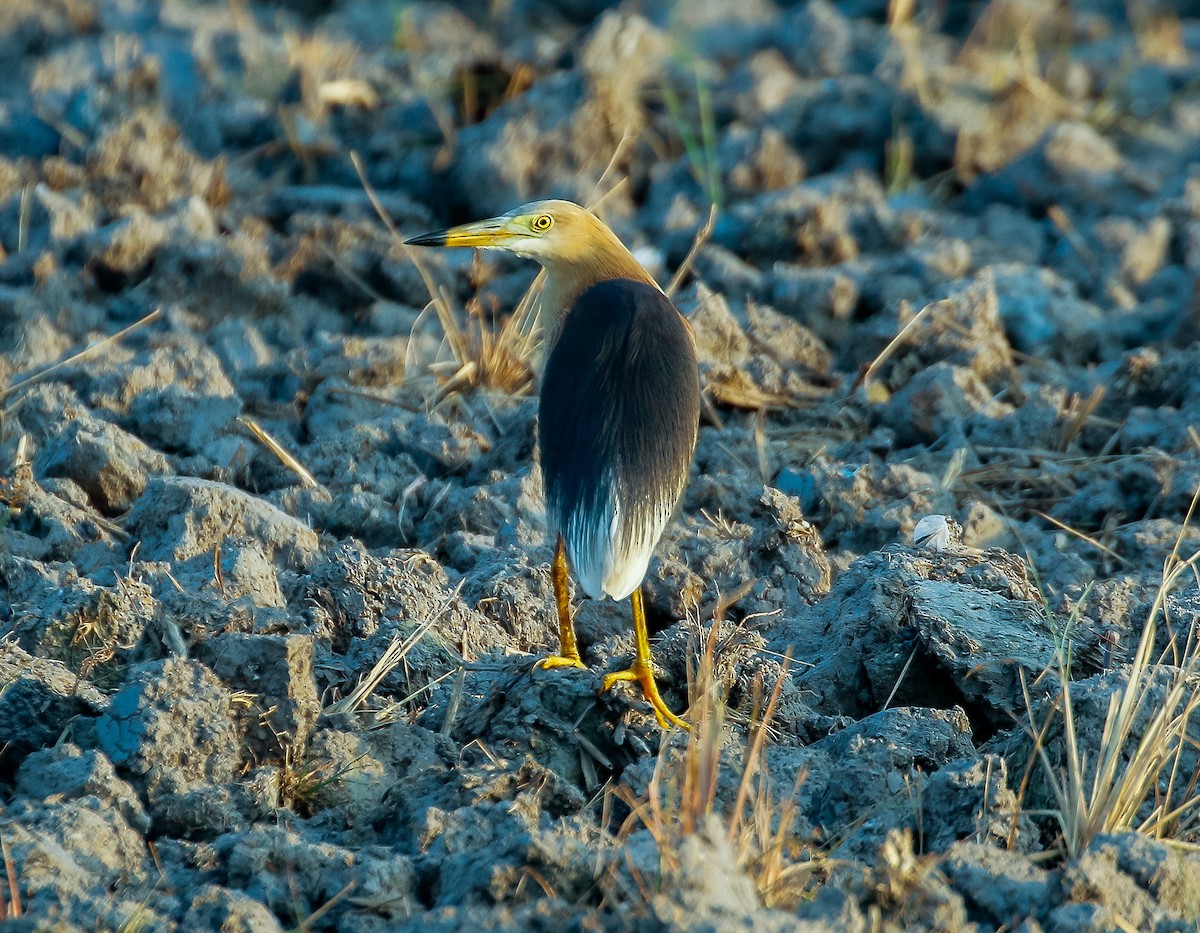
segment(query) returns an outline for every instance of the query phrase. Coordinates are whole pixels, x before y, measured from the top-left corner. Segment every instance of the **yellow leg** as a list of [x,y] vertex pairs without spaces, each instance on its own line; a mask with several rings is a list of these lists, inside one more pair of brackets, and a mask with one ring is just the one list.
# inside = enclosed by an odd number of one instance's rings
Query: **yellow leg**
[[641,685],[645,699],[650,703],[661,727],[665,729],[673,725],[686,730],[690,729],[689,725],[669,710],[658,691],[653,671],[648,633],[641,590],[640,586],[630,595],[635,633],[635,656],[632,666],[628,669],[606,675],[603,681],[601,692],[607,691],[615,684],[622,681],[636,681]]
[[560,628],[560,653],[543,659],[535,666],[545,669],[567,667],[584,668],[578,649],[571,618],[568,579],[568,569],[563,538],[559,536],[557,542],[552,577]]

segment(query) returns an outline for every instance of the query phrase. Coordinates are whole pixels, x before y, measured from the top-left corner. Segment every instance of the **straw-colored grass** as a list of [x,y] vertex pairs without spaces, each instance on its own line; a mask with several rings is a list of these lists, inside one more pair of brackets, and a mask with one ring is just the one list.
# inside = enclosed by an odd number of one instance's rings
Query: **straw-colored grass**
[[765,768],[765,755],[787,665],[764,703],[761,691],[755,700],[735,801],[723,808],[718,803],[723,748],[727,743],[731,719],[714,676],[718,626],[714,623],[691,686],[691,730],[681,757],[668,754],[664,743],[646,794],[640,798],[624,785],[616,787],[613,794],[631,810],[614,841],[620,847],[642,826],[654,840],[659,858],[659,878],[652,884],[636,879],[643,892],[668,886],[680,867],[678,853],[684,839],[703,833],[717,813],[737,863],[754,885],[764,906],[790,910],[810,895],[817,876],[824,864],[822,857],[796,836],[797,792],[806,775],[798,774],[793,787],[776,789]]
[[0,859],[3,863],[4,873],[4,878],[9,896],[5,897],[3,886],[0,886],[0,920],[21,918],[23,911],[23,905],[17,877],[16,865],[12,853],[9,841],[5,837],[0,837]]
[[[1200,767],[1195,764],[1200,746],[1200,729],[1195,715],[1200,707],[1200,619],[1192,619],[1181,642],[1176,632],[1166,635],[1166,648],[1156,653],[1161,629],[1170,622],[1166,610],[1167,595],[1189,581],[1200,587],[1200,550],[1184,558],[1179,551],[1200,497],[1198,488],[1173,549],[1164,564],[1161,580],[1131,661],[1124,672],[1124,684],[1111,695],[1097,747],[1086,747],[1074,716],[1076,707],[1069,678],[1069,648],[1062,647],[1058,664],[1062,685],[1049,711],[1039,723],[1027,691],[1028,729],[1056,805],[1052,813],[1059,825],[1066,854],[1073,856],[1083,851],[1098,834],[1133,830],[1157,838],[1200,848]],[[1046,746],[1061,728],[1065,761],[1054,762]]]

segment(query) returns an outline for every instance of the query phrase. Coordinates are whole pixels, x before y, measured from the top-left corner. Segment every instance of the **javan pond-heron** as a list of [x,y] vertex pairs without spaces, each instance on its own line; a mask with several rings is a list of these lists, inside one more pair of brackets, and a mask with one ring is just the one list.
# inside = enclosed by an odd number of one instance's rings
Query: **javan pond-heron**
[[538,261],[547,271],[540,306],[548,352],[540,393],[538,432],[550,538],[555,544],[553,583],[560,628],[561,652],[538,663],[543,667],[583,667],[572,623],[568,587],[568,563],[589,598],[631,599],[636,648],[632,666],[604,677],[602,693],[621,681],[638,681],[661,726],[688,726],[662,700],[654,676],[641,587],[651,556],[683,492],[696,446],[700,404],[697,362],[691,328],[666,295],[609,228],[588,210],[565,200],[544,200],[527,204],[497,217],[411,238],[410,245],[499,249]]

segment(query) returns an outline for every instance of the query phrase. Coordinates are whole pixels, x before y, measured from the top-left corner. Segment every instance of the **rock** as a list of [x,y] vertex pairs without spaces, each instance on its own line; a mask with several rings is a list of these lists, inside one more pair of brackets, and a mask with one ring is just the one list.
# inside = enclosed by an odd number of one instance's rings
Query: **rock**
[[219,929],[228,933],[282,933],[283,929],[276,918],[262,903],[243,893],[208,884],[198,889],[192,898],[181,926],[182,933],[205,933],[210,930]]
[[1171,223],[1164,218],[1158,216],[1142,226],[1129,218],[1109,217],[1097,222],[1092,228],[1092,233],[1104,250],[1115,255],[1116,274],[1131,285],[1142,285],[1158,273],[1167,260],[1172,234]]
[[[458,568],[464,572],[463,597],[468,605],[473,605],[501,631],[513,639],[516,646],[523,651],[555,651],[558,621],[551,579],[548,554],[543,560],[531,559],[525,552],[514,546],[498,548],[491,537],[479,551],[473,554],[468,565]],[[591,647],[583,618],[579,618],[581,649],[586,653]]]
[[[770,634],[769,645],[778,652],[790,647],[795,658],[811,662],[813,666],[797,674],[797,681],[806,691],[815,691],[816,706],[826,712],[857,717],[876,711],[890,695],[896,704],[939,708],[948,703],[963,703],[975,727],[987,733],[1011,726],[1013,714],[1025,709],[1020,674],[1030,683],[1043,675],[1052,657],[1054,643],[1050,627],[1036,603],[963,582],[975,570],[992,562],[982,554],[935,555],[925,550],[920,558],[905,549],[890,548],[862,560],[836,582],[828,598],[781,621]],[[1031,590],[1021,568],[997,565],[1003,578],[1020,594]],[[838,648],[814,649],[812,639],[825,640],[834,631]]]
[[949,881],[964,897],[973,916],[998,927],[1008,925],[1015,929],[1024,920],[1047,917],[1047,905],[1054,900],[1054,878],[1052,873],[1035,865],[1026,855],[967,840],[954,843],[940,863],[940,869]]
[[97,231],[88,264],[98,283],[107,290],[114,291],[137,284],[144,279],[158,250],[170,236],[168,226],[139,209],[129,217],[115,222]]
[[35,470],[39,475],[65,477],[76,482],[86,491],[97,509],[105,515],[115,515],[126,511],[143,492],[151,478],[168,473],[170,468],[164,456],[109,422],[94,417],[66,422],[58,435],[48,439],[35,460]]
[[721,296],[712,293],[701,286],[697,289],[696,303],[689,318],[695,333],[703,388],[717,401],[724,404],[754,410],[765,406],[780,407],[819,393],[813,383],[825,377],[831,362],[829,353],[819,339],[803,326],[768,307],[749,305],[736,314]]
[[900,708],[881,711],[814,744],[813,748],[827,754],[832,761],[857,760],[860,765],[829,784],[815,808],[816,819],[834,834],[861,819],[874,817],[877,811],[885,812],[896,806],[916,808],[923,773],[933,772],[945,764],[974,754],[970,725],[962,709],[948,711]]
[[375,914],[388,918],[406,916],[415,904],[416,873],[409,857],[372,847],[355,851],[328,843],[313,843],[284,828],[268,827],[228,834],[217,839],[212,846],[220,870],[213,873],[217,883],[235,890],[253,891],[254,899],[278,915],[292,915],[296,910],[307,916],[326,904],[353,881],[355,897],[332,904],[326,916],[348,928],[362,924]]
[[396,777],[380,758],[376,758],[371,743],[359,733],[323,728],[312,737],[311,744],[297,753],[296,778],[293,786],[284,789],[293,799],[287,802],[292,809],[302,813],[318,813],[326,809],[333,809],[354,822],[373,812],[395,784]]
[[[284,275],[288,270],[274,267],[260,240],[246,233],[230,238],[200,238],[181,231],[163,244],[155,258],[153,282],[155,296],[164,306],[182,304],[203,322],[219,325],[233,309],[251,319],[271,318],[279,322],[296,303],[286,304],[291,289]],[[206,353],[197,357],[197,362],[206,364],[210,358]],[[186,388],[200,390],[200,386],[186,384]],[[228,393],[212,392],[221,397]]]
[[130,661],[148,628],[152,628],[156,612],[156,604],[150,589],[139,581],[117,577],[114,587],[99,586],[86,577],[57,573],[53,566],[29,564],[10,592],[13,629],[23,647],[41,657],[61,661],[77,675],[109,689]]
[[997,405],[990,412],[986,409],[972,417],[967,427],[967,433],[975,444],[1002,448],[1016,448],[1026,444],[1030,449],[1053,450],[1061,447],[1069,428],[1070,401],[1067,392],[1058,387],[1041,386],[1029,394],[1018,409],[1008,411]]
[[1075,929],[1095,928],[1102,923],[1112,925],[1118,916],[1139,928],[1153,928],[1167,919],[1164,912],[1156,906],[1150,896],[1137,885],[1135,881],[1118,869],[1116,854],[1112,849],[1100,848],[1082,854],[1064,867],[1059,883],[1062,889],[1063,905],[1052,910],[1047,918],[1047,931],[1066,930],[1065,923],[1082,924]]
[[846,262],[857,258],[864,250],[879,247],[883,238],[879,219],[888,213],[883,192],[874,178],[862,174],[813,178],[781,190],[764,193],[738,203],[718,224],[714,232],[715,242],[755,262],[787,261],[816,265]]
[[767,485],[763,490],[761,501],[766,516],[771,522],[751,539],[750,547],[758,550],[765,558],[770,573],[780,585],[786,587],[797,586],[802,597],[812,602],[828,593],[831,585],[831,568],[822,543],[819,531],[804,517],[799,501]]
[[0,693],[0,718],[9,724],[4,748],[0,753],[0,766],[6,771],[11,770],[31,753],[55,742],[63,733],[70,719],[82,710],[93,715],[102,712],[108,705],[108,699],[90,683],[82,682],[61,663],[31,656],[10,640],[0,640],[0,682],[6,685]]
[[264,501],[225,484],[187,477],[171,477],[151,481],[130,512],[126,524],[142,543],[140,554],[146,560],[185,560],[211,550],[228,535],[240,535],[256,539],[264,546],[269,557],[279,564],[308,565],[315,559],[318,547],[317,536],[309,527]]
[[[204,553],[174,566],[172,573],[179,581],[188,580],[197,587],[216,586],[222,598],[230,602],[246,600],[255,606],[282,609],[288,605],[280,586],[280,570],[272,564],[266,548],[256,539],[232,535],[219,542],[219,552]],[[219,555],[219,567],[214,565]]]
[[242,410],[241,402],[234,396],[210,396],[191,391],[177,385],[169,385],[158,389],[153,389],[139,394],[130,407],[129,418],[140,436],[154,443],[159,448],[170,452],[200,453],[220,437],[234,430],[235,420]]
[[335,650],[346,655],[345,663],[353,670],[369,670],[390,644],[421,633],[406,655],[407,676],[417,683],[408,686],[423,686],[457,665],[455,646],[467,646],[472,653],[507,644],[507,638],[461,601],[456,590],[450,588],[444,572],[428,555],[418,552],[378,559],[353,544],[340,546],[303,581],[311,621],[326,638],[331,638]]
[[302,757],[321,709],[313,672],[313,638],[302,635],[243,634],[230,632],[207,639],[199,645],[196,655],[231,692],[254,697],[252,702],[234,711],[253,760],[258,762],[281,761],[289,755]]
[[145,665],[133,681],[116,693],[95,727],[99,747],[122,772],[129,775],[150,799],[152,810],[156,800],[199,787],[233,781],[243,760],[241,737],[233,722],[231,695],[204,666],[177,658]]
[[[927,851],[951,851],[958,840],[969,839],[1012,848],[1013,852],[1028,852],[1039,843],[1037,828],[1023,811],[1017,794],[1009,785],[1006,760],[996,755],[980,755],[949,763],[930,775],[921,792],[920,825],[910,827],[921,833]],[[926,813],[936,813],[938,818],[928,819]]]
[[1123,203],[1132,205],[1135,192],[1123,179],[1124,159],[1116,147],[1086,123],[1064,122],[1050,127],[1036,146],[993,174],[981,176],[975,183],[973,194],[976,199],[993,199],[1037,209],[1066,201],[1087,210],[1113,207]]
[[995,400],[987,385],[968,368],[940,362],[918,372],[897,392],[888,399],[886,406],[880,414],[882,422],[897,431],[897,442],[905,446],[933,442],[948,436],[956,439],[965,436],[968,424],[977,420],[987,427],[1000,415],[1007,413],[1008,406]]
[[1100,852],[1115,852],[1117,867],[1156,899],[1161,907],[1187,921],[1194,922],[1197,918],[1197,907],[1192,895],[1200,873],[1200,862],[1189,853],[1176,849],[1166,842],[1152,839],[1136,832],[1126,832],[1121,834],[1100,834],[1093,843],[1093,849]]
[[163,921],[150,906],[121,893],[149,883],[153,869],[141,834],[129,826],[118,812],[91,795],[78,800],[64,800],[33,806],[24,801],[8,809],[0,820],[14,878],[19,879],[23,911],[36,918],[56,917],[79,928],[116,928],[138,916],[151,923]]
[[[955,288],[948,297],[927,306],[920,311],[920,320],[907,331],[886,364],[881,369],[881,376],[894,390],[904,386],[916,374],[927,367],[940,363],[968,368],[975,377],[987,384],[998,384],[1000,380],[1010,378],[1013,371],[1013,359],[1000,318],[997,294],[991,278],[986,274],[964,288]],[[896,334],[912,319],[912,315],[901,313]]]
[[61,240],[68,240],[90,232],[95,228],[95,205],[89,197],[78,198],[52,190],[44,184],[39,184],[35,190],[35,194],[41,204],[50,215],[50,238]]
[[[575,737],[578,728],[593,747],[603,749],[610,741],[603,724],[610,715],[597,698],[599,685],[597,675],[576,671],[535,671],[531,660],[518,658],[490,669],[471,671],[463,680],[458,714],[448,733],[465,741],[471,736],[493,733],[511,758],[528,752],[545,768],[572,786],[584,784]],[[443,688],[434,695],[435,700],[419,721],[424,727],[446,731],[446,717],[452,693]],[[625,700],[613,698],[614,705],[625,705]]]
[[[731,131],[722,143],[719,156],[723,176],[729,189],[747,195],[786,188],[801,182],[806,174],[806,166],[803,159],[780,132],[770,127],[764,127],[756,132],[750,131],[737,134]],[[731,281],[727,276],[718,276],[713,281]]]
[[567,102],[579,100],[585,96],[584,78],[576,73],[560,72],[540,81],[521,96],[496,108],[487,120],[464,129],[459,135],[455,151],[459,154],[450,172],[459,196],[474,217],[494,216],[535,197],[561,196],[585,199],[574,183],[563,182],[582,166],[601,171],[608,152],[601,159],[598,148],[580,152],[584,144],[576,145],[575,114]]
[[772,269],[770,300],[777,309],[798,319],[831,345],[842,346],[850,335],[853,325],[853,314],[859,302],[860,292],[856,279],[838,270],[814,269],[777,262]]
[[814,0],[797,9],[784,28],[794,30],[798,42],[791,50],[791,61],[801,75],[808,77],[822,77],[842,75],[855,68],[851,59],[853,48],[853,36],[851,24],[833,5],[825,0]]
[[165,791],[153,799],[150,805],[155,831],[169,837],[210,842],[224,833],[245,831],[250,825],[240,805],[245,802],[235,794],[229,785],[215,785],[199,784],[188,789]]
[[[205,400],[216,399],[217,413],[191,412],[180,415],[186,425],[204,425],[223,412],[223,400],[234,396],[233,386],[222,370],[220,359],[198,336],[185,331],[156,337],[153,347],[138,351],[117,347],[112,353],[93,360],[89,359],[66,368],[64,376],[88,404],[109,414],[109,418],[132,430],[140,430],[143,417],[152,428],[154,424],[152,405],[139,401],[145,394],[156,400],[166,395],[169,404],[174,393]],[[178,304],[168,308],[167,318],[183,313]],[[57,414],[47,401],[39,402],[39,410]],[[130,416],[136,406],[139,415]]]
[[[437,3],[406,8],[398,17],[396,32],[401,35],[413,63],[413,80],[418,84],[441,86],[455,79],[457,75],[477,67],[495,65],[502,56],[495,39],[468,15],[449,4]],[[379,23],[375,22],[363,39],[376,40]]]
[[[503,776],[487,788],[476,806],[444,811],[434,806],[426,811],[419,825],[420,850],[426,858],[439,862],[438,874],[432,881],[436,905],[453,903],[474,904],[500,902],[511,897],[527,869],[535,870],[566,897],[579,896],[594,884],[594,866],[587,848],[569,826],[539,827],[533,818],[535,806],[531,794],[518,792],[511,803],[492,800],[492,792],[512,798],[520,773]],[[486,861],[474,857],[481,848],[491,852]]]
[[969,704],[983,704],[988,722],[994,726],[1007,725],[1020,707],[1021,674],[1027,681],[1043,674],[1051,666],[1053,658],[1050,628],[1037,603],[1019,601],[945,581],[925,580],[916,585],[912,593],[912,611],[922,647],[947,668]]
[[35,752],[25,759],[17,773],[16,788],[33,800],[50,795],[59,795],[67,799],[90,796],[119,813],[134,830],[144,834],[150,827],[150,821],[133,787],[117,776],[110,761],[101,753],[93,749],[83,750],[71,742]]
[[108,133],[92,148],[88,163],[88,170],[97,183],[96,187],[103,203],[114,212],[129,204],[138,204],[151,214],[162,211],[174,200],[194,195],[211,199],[219,198],[224,181],[219,167],[198,158],[181,136],[177,126],[148,109],[135,112]]

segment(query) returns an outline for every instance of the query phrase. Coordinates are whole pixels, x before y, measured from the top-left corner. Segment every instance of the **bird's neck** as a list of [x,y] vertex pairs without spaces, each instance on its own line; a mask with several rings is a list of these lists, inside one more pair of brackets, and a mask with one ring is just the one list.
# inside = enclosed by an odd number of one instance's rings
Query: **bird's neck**
[[615,248],[594,252],[585,259],[573,261],[553,261],[545,264],[546,280],[542,290],[540,316],[547,347],[552,346],[567,314],[577,298],[586,290],[600,282],[615,279],[627,279],[659,287],[652,277],[637,260],[614,236]]

